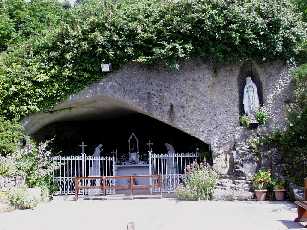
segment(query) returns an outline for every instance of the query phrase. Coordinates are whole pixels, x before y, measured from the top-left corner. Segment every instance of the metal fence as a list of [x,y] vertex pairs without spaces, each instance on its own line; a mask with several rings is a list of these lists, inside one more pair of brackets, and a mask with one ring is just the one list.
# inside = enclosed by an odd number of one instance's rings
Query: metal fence
[[149,153],[150,174],[155,175],[162,175],[162,192],[174,192],[181,182],[182,184],[185,173],[186,166],[191,164],[194,162],[199,162],[200,158],[198,153],[185,153],[163,154],[159,154]]
[[[53,170],[53,178],[58,187],[58,193],[62,195],[67,194],[74,194],[75,188],[75,184],[74,177],[99,176],[114,176],[114,171],[115,157],[99,156],[101,157],[86,156],[84,153],[80,156],[57,156],[52,158],[53,163],[58,166]],[[98,182],[86,180],[81,182],[83,184],[92,183],[96,183]],[[84,191],[81,192],[84,193]]]
[[[90,156],[86,156],[86,154],[82,154],[81,156],[57,156],[52,158],[54,165],[57,165],[53,173],[54,182],[58,185],[58,194],[63,195],[74,194],[75,190],[75,177],[104,176],[116,176],[115,167],[116,164],[115,157],[102,156],[96,157]],[[198,153],[187,153],[165,154],[155,154],[149,151],[149,175],[160,175],[162,184],[161,188],[163,192],[174,192],[180,183],[182,183],[185,173],[186,166],[191,164],[196,161],[198,163],[200,159]],[[94,185],[98,186],[102,183],[100,180],[84,179],[80,181],[82,186]],[[108,185],[115,185],[116,181],[112,179],[108,180]],[[109,190],[106,194],[114,194],[116,190]],[[81,189],[81,194],[86,194],[89,192]]]

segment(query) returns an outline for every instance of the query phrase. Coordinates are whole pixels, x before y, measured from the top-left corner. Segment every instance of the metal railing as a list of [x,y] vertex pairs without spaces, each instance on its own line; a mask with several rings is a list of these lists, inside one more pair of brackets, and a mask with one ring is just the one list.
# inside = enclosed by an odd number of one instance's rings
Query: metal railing
[[200,158],[198,153],[185,153],[155,154],[150,152],[149,157],[150,173],[154,175],[161,175],[162,187],[162,192],[175,192],[176,188],[182,183],[185,176],[185,171],[186,167],[194,162],[199,162]]
[[[59,189],[57,194],[73,194],[75,189],[75,184],[74,177],[99,176],[114,176],[114,171],[115,157],[102,156],[98,157],[86,156],[84,153],[80,156],[57,156],[52,158],[53,163],[58,166],[53,170],[53,179]],[[96,164],[98,171],[93,169],[93,164]],[[97,174],[99,175],[92,175]]]
[[[116,167],[115,157],[103,156],[96,157],[90,156],[86,156],[86,153],[79,156],[57,156],[52,158],[53,163],[58,166],[53,170],[53,180],[58,186],[58,194],[64,195],[74,194],[75,188],[75,177],[110,176],[117,176],[115,171]],[[149,176],[153,175],[157,175],[161,176],[161,186],[162,192],[174,192],[180,183],[182,183],[185,175],[185,170],[186,166],[191,164],[196,161],[199,162],[200,158],[198,153],[191,153],[157,154],[149,152],[149,168],[148,172]],[[90,186],[96,182],[91,181],[89,185],[89,180],[84,180],[82,186]],[[115,183],[110,177],[108,183],[110,185],[115,185]],[[107,192],[109,194],[115,193],[115,190],[110,188]]]

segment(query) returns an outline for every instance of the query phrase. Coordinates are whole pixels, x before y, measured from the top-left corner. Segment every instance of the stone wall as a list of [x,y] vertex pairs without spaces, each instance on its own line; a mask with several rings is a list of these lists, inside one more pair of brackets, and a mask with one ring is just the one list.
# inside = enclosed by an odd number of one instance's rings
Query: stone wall
[[[172,71],[159,66],[148,67],[134,64],[127,65],[120,70],[112,72],[105,78],[98,82],[89,86],[76,95],[72,95],[65,101],[55,107],[52,113],[38,113],[24,120],[24,125],[30,134],[34,133],[42,127],[53,122],[72,119],[77,116],[108,114],[119,109],[127,111],[132,111],[142,113],[174,127],[211,145],[214,157],[214,166],[222,173],[227,174],[231,168],[231,154],[238,139],[244,131],[239,125],[240,108],[238,79],[242,72],[242,68],[248,68],[242,63],[219,66],[199,60],[193,60],[182,65],[179,71]],[[267,129],[283,128],[285,121],[285,102],[289,94],[290,80],[287,66],[281,62],[258,64],[254,62],[250,65],[252,70],[259,78],[262,84],[263,92],[263,105],[268,110],[270,118]]]
[[4,177],[0,176],[0,191],[7,191],[14,187],[20,187],[24,185],[25,184],[25,180],[24,178],[19,176],[17,177]]

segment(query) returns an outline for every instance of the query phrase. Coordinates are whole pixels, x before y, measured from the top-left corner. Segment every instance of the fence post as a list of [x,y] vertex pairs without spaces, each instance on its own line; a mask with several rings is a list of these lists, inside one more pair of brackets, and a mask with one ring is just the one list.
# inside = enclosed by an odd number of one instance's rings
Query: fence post
[[60,163],[58,164],[60,165],[59,170],[60,168],[59,172],[60,176],[59,182],[60,180],[60,194],[63,195],[62,184],[65,185],[65,181],[62,180],[62,158],[60,155],[59,160]]
[[307,201],[307,178],[305,178],[304,181],[304,200]]
[[152,187],[152,183],[153,185],[152,180],[152,161],[151,163],[152,157],[152,152],[150,149],[148,153],[149,153],[149,160],[148,158],[149,164],[149,171],[150,179],[149,177],[150,190],[150,194],[152,194],[152,189],[153,191]]
[[[116,162],[115,161],[116,159],[114,155],[112,159],[113,159],[113,176],[117,176],[115,175],[116,173]],[[114,185],[116,184],[116,179],[115,178],[113,179],[111,184]],[[116,192],[115,187],[112,192],[114,195]]]
[[[86,155],[83,151],[82,156],[82,173],[81,177],[85,177],[86,175],[85,176],[86,172]],[[85,186],[85,181],[84,178],[81,182],[81,185]],[[85,189],[83,189],[82,194],[85,195]]]
[[133,176],[130,176],[130,187],[131,197],[133,200]]
[[56,158],[52,157],[52,168],[53,166],[52,171],[52,180],[53,184],[57,183],[55,181],[55,159]]

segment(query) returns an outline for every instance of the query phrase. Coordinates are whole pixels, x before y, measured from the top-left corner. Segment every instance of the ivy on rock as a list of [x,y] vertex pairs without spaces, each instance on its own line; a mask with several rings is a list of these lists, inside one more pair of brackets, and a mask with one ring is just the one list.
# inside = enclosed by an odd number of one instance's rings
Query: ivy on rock
[[[9,45],[6,53],[2,53],[0,61],[0,115],[10,119],[15,118],[19,119],[31,113],[48,109],[67,96],[80,90],[89,84],[102,78],[100,63],[111,63],[115,69],[132,62],[147,64],[163,63],[178,70],[180,61],[190,58],[197,57],[209,58],[217,62],[229,62],[251,57],[258,60],[287,59],[293,56],[297,50],[298,45],[306,36],[304,28],[305,24],[300,19],[301,15],[297,13],[290,1],[256,0],[232,1],[219,0],[209,1],[200,0],[190,1],[186,0],[174,1],[148,0],[125,0],[116,2],[112,1],[87,0],[73,8],[65,10],[59,10],[60,15],[50,14],[53,23],[38,23],[43,29],[39,29],[25,39],[18,43],[19,47]],[[38,7],[37,10],[50,12],[50,8]],[[32,14],[33,18],[44,15],[41,11],[40,14]],[[21,31],[28,31],[33,28],[31,23],[29,28]],[[29,4],[36,1],[20,1]],[[49,1],[45,0],[47,6]]]

